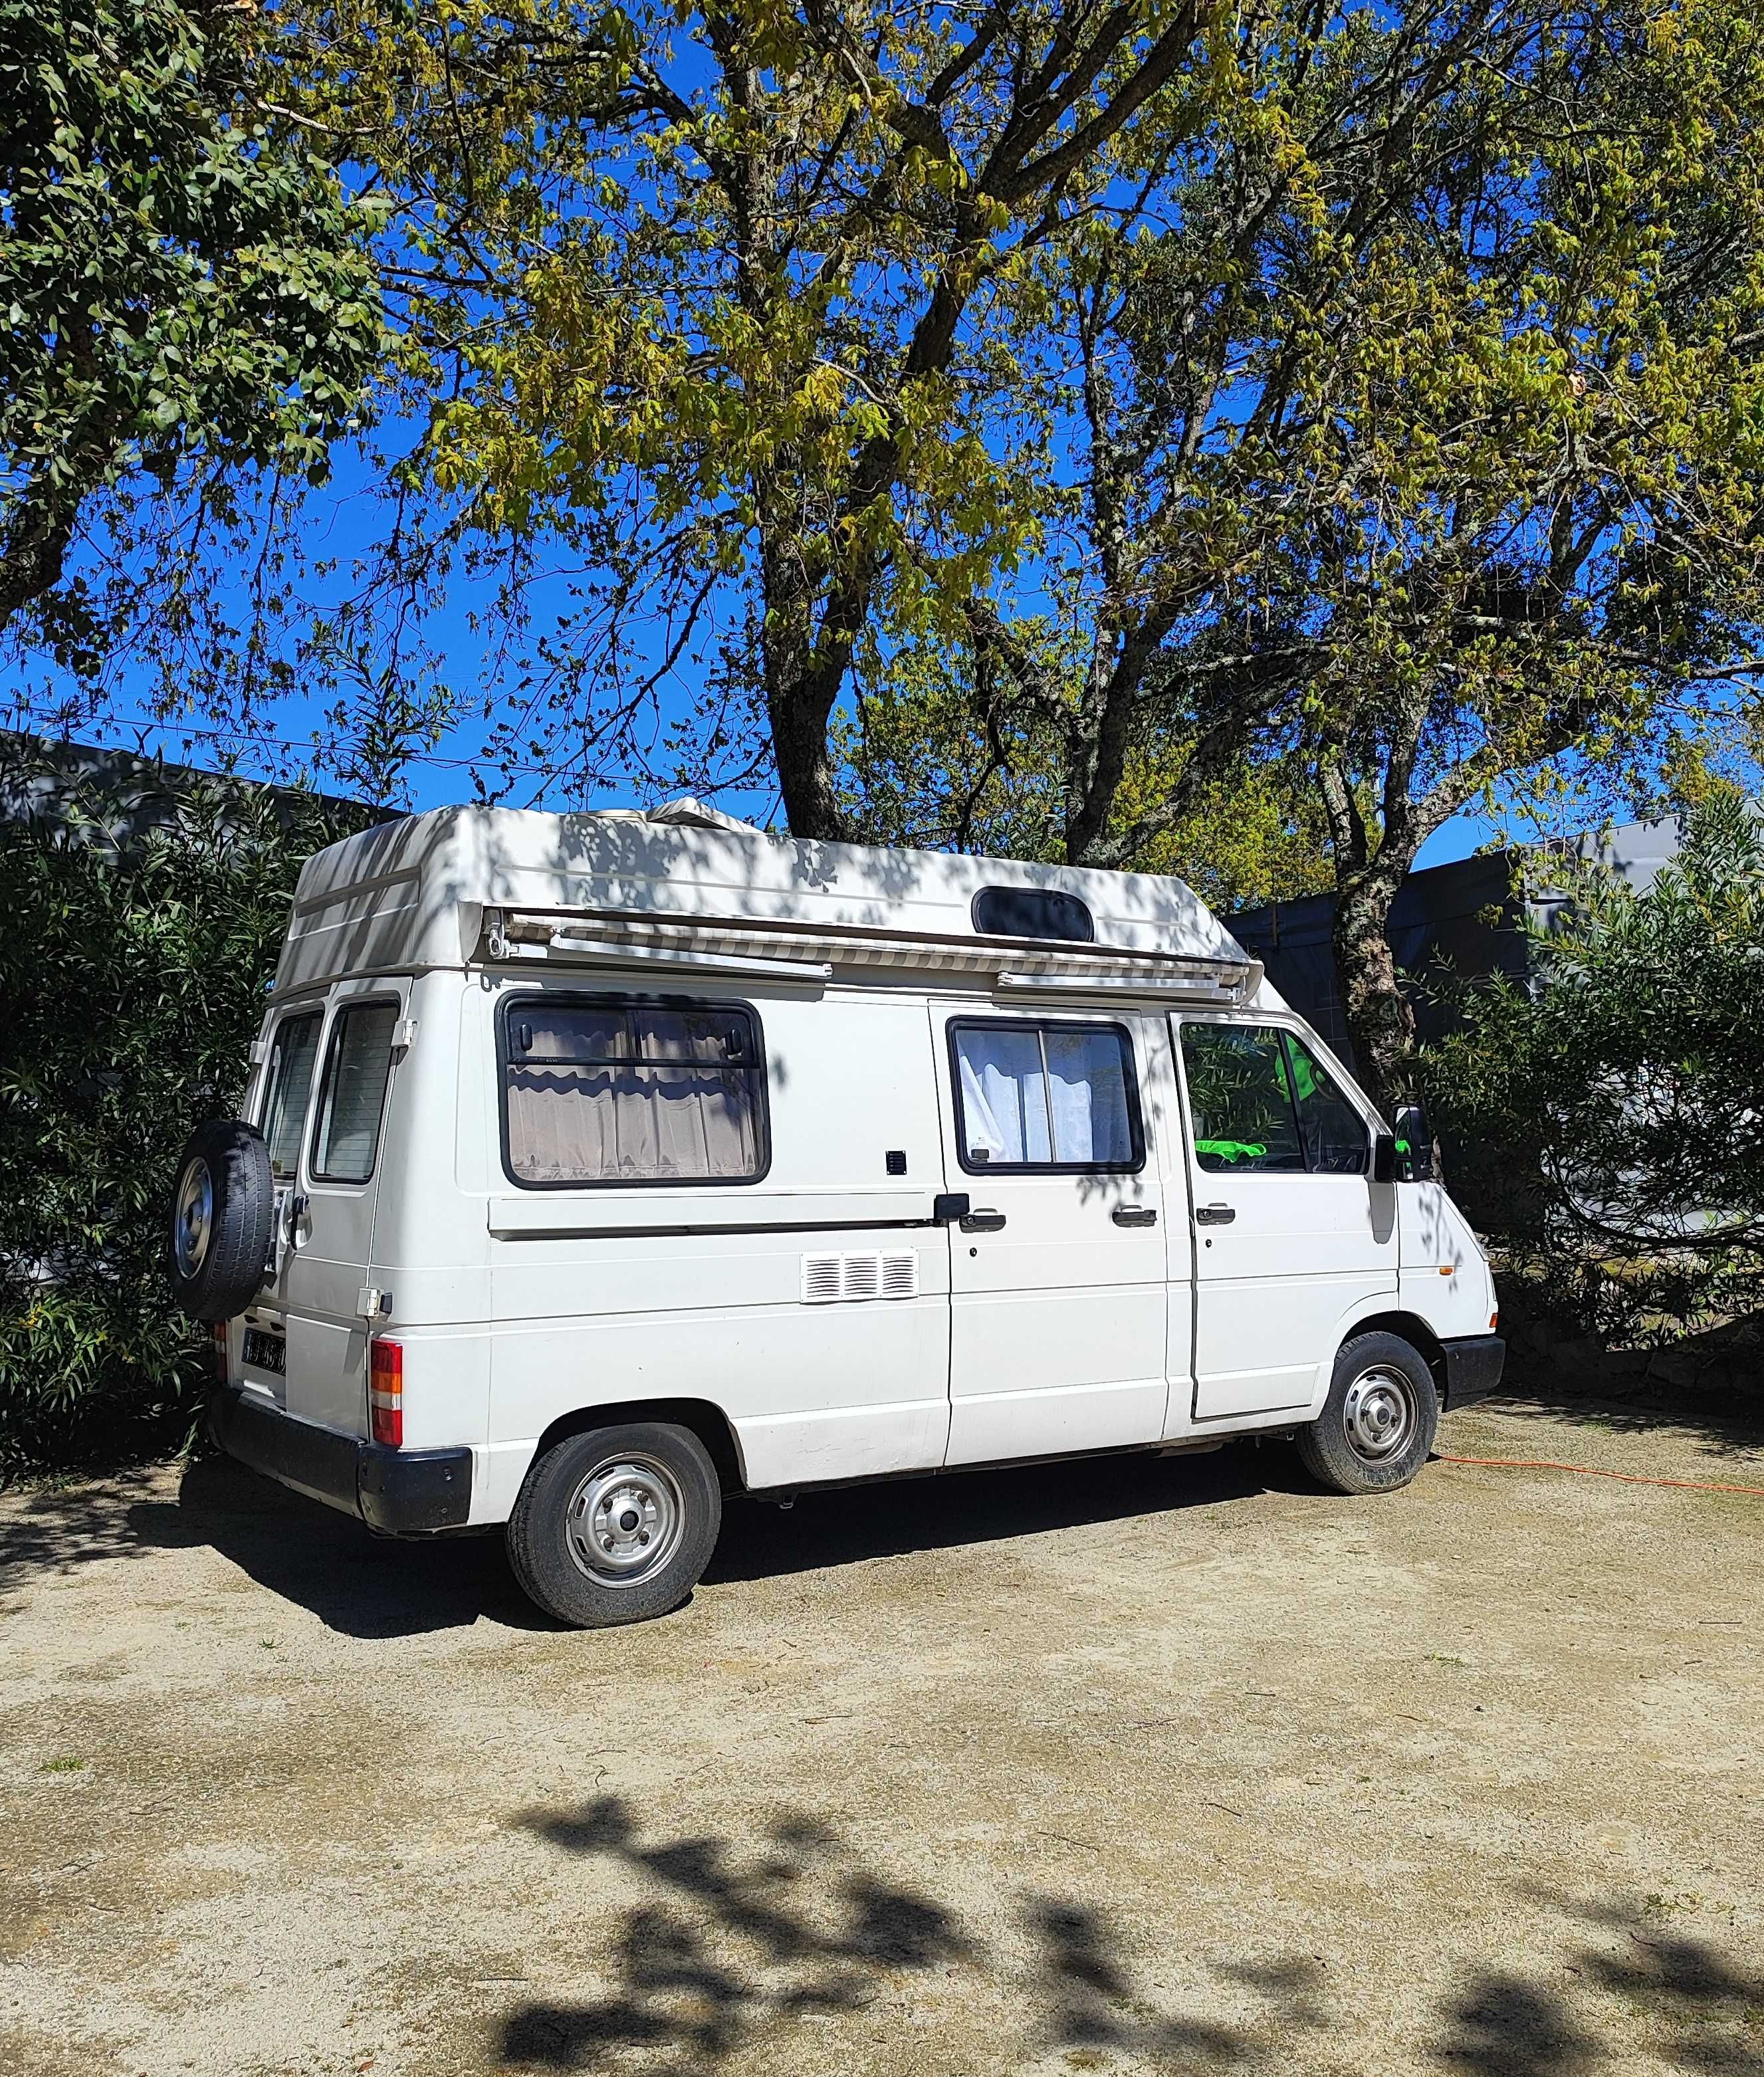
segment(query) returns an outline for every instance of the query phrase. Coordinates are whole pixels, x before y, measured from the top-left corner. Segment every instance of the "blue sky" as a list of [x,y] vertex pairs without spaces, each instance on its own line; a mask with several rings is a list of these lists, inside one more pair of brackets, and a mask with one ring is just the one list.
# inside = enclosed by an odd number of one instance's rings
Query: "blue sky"
[[[312,741],[323,723],[323,701],[297,692],[265,711],[256,730],[244,735],[214,726],[214,718],[195,711],[156,721],[144,673],[124,668],[110,689],[104,710],[69,730],[79,741],[152,752],[206,768],[228,768],[255,776],[288,778],[310,764]],[[423,635],[460,702],[457,718],[441,740],[413,760],[403,775],[403,804],[418,810],[473,797],[475,770],[493,785],[497,775],[481,757],[487,723],[483,702],[497,689],[486,673],[486,637],[479,622],[491,598],[489,580],[456,580],[426,618]],[[371,547],[385,515],[363,464],[344,463],[331,485],[311,497],[305,530],[312,552],[347,560]],[[1491,839],[1493,827],[1483,816],[1460,815],[1433,834],[1418,862],[1430,866],[1466,855]],[[0,670],[0,710],[10,725],[43,726],[52,706],[28,673]],[[726,811],[782,826],[775,794],[756,789],[720,796]],[[560,807],[575,804],[538,773],[523,778],[508,798],[511,805]],[[684,669],[661,698],[664,720],[684,716],[694,688],[693,675]],[[592,805],[639,805],[633,789],[597,793]],[[321,772],[318,783],[338,791],[336,782]]]

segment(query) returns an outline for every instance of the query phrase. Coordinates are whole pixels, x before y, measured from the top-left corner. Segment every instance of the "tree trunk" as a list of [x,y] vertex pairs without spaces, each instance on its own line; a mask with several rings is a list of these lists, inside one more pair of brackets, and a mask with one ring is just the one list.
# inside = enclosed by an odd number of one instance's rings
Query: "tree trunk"
[[828,724],[838,684],[827,691],[812,670],[801,676],[787,676],[780,683],[768,682],[767,699],[772,741],[784,812],[791,835],[800,839],[838,841],[843,835],[828,745]]
[[1382,851],[1375,868],[1339,876],[1332,943],[1338,982],[1360,1082],[1388,1122],[1399,1103],[1411,1100],[1414,1093],[1410,1060],[1416,1036],[1413,1014],[1400,989],[1397,968],[1386,932],[1392,904],[1412,861],[1408,856],[1393,861]]

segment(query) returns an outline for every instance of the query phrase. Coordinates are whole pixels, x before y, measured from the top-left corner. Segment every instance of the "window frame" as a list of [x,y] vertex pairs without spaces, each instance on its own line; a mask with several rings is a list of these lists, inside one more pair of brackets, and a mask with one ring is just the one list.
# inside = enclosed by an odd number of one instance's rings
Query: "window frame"
[[[763,1182],[770,1173],[773,1152],[770,1123],[769,1068],[765,1048],[763,1021],[755,1004],[747,997],[688,996],[668,993],[553,988],[525,991],[505,997],[497,1005],[496,1018],[496,1090],[501,1162],[505,1179],[517,1189],[538,1193],[747,1188]],[[754,1049],[750,1068],[757,1084],[755,1138],[758,1165],[751,1174],[738,1177],[624,1177],[543,1181],[522,1178],[514,1171],[510,1154],[507,1075],[513,1061],[508,1020],[520,1007],[535,1004],[627,1009],[636,1008],[724,1014],[736,1009],[747,1018]]]
[[[1029,1176],[1138,1175],[1146,1168],[1147,1146],[1133,1031],[1121,1020],[1032,1017],[1009,1018],[957,1015],[946,1019],[946,1035],[957,1160],[964,1175],[1004,1179]],[[1055,1030],[1113,1033],[1122,1044],[1130,1139],[1134,1157],[1129,1163],[1061,1162],[975,1163],[970,1159],[966,1134],[959,1039],[963,1031],[1042,1032]],[[1046,1072],[1045,1045],[1042,1059]]]
[[397,1046],[389,1041],[387,1078],[380,1106],[372,1161],[366,1174],[360,1178],[336,1176],[318,1169],[319,1139],[343,1026],[352,1012],[391,1006],[396,1014],[401,1013],[404,1001],[399,994],[368,993],[335,1001],[324,1036],[324,1058],[310,1120],[306,1155],[307,1180],[336,1190],[364,1189],[376,1177],[391,1097],[394,1063],[390,1057]]
[[[1175,1049],[1179,1065],[1183,1137],[1189,1172],[1217,1184],[1221,1179],[1234,1182],[1262,1177],[1359,1179],[1371,1183],[1375,1135],[1383,1129],[1355,1083],[1316,1034],[1275,1016],[1252,1014],[1225,1017],[1184,1014],[1177,1018]],[[1269,1030],[1279,1036],[1294,1135],[1305,1162],[1303,1168],[1205,1169],[1200,1164],[1196,1142],[1188,1064],[1182,1034],[1194,1027],[1255,1031]],[[1303,1045],[1339,1087],[1344,1101],[1359,1118],[1366,1136],[1366,1164],[1356,1172],[1313,1168],[1308,1141],[1300,1117],[1289,1047],[1293,1044]]]
[[[317,1025],[314,1074],[308,1085],[306,1101],[310,1110],[322,1076],[326,1037],[326,999],[322,994],[306,1001],[281,1005],[268,1035],[261,1084],[255,1106],[254,1124],[268,1147],[271,1106],[277,1092],[277,1050],[286,1031],[303,1020],[310,1019]],[[277,1189],[297,1187],[301,1180],[302,1168],[310,1122],[310,1115],[302,1117],[295,1139],[292,1176],[277,1180]]]

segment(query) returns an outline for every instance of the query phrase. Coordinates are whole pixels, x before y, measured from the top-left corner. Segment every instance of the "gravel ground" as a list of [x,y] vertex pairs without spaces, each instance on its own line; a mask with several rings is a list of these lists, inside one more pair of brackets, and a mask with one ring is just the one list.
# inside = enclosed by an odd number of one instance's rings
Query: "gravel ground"
[[[551,1628],[519,1599],[495,1539],[391,1546],[223,1462],[0,1500],[0,2064],[24,2077],[371,2071],[386,2077],[506,2070],[759,2073],[1069,2071],[1764,2074],[1764,1499],[1437,1463],[1400,1496],[1353,1503],[1308,1492],[1287,1451],[1237,1445],[1209,1458],[1127,1459],[921,1482],[730,1511],[717,1563],[688,1608],[658,1625],[585,1636]],[[1504,1404],[1447,1421],[1442,1448],[1764,1485],[1764,1449],[1682,1424]]]

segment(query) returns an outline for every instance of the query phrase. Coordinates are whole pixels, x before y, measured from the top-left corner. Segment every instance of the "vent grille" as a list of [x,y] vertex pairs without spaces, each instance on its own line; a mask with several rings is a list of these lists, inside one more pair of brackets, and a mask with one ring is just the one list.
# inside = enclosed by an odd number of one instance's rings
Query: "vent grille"
[[910,1298],[918,1295],[918,1259],[916,1250],[881,1254],[873,1251],[807,1255],[802,1258],[802,1297],[805,1303]]
[[911,1297],[917,1294],[917,1255],[915,1251],[883,1255],[880,1259],[881,1296],[890,1298]]
[[854,1253],[846,1255],[843,1259],[842,1297],[855,1300],[877,1297],[880,1289],[880,1262],[876,1254]]
[[802,1296],[805,1302],[827,1302],[838,1299],[841,1289],[841,1258],[837,1255],[805,1255],[802,1263]]

